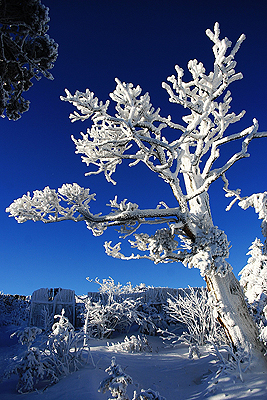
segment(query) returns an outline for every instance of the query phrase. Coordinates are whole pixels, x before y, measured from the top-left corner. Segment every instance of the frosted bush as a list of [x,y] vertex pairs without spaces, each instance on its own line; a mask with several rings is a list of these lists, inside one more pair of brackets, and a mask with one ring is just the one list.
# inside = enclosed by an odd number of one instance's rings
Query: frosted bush
[[142,313],[140,313],[141,320],[140,323],[140,332],[150,336],[155,336],[157,333],[158,328],[163,328],[167,327],[168,323],[167,322],[167,316],[165,312],[162,304],[155,305],[153,302],[145,303],[147,302],[142,301],[141,309]]
[[[144,293],[145,285],[139,285],[133,288],[130,281],[124,286],[119,283],[117,285],[111,277],[110,277],[101,282],[96,277],[95,282],[100,285],[99,291],[100,293],[100,299],[96,302],[91,299],[85,299],[85,304],[86,312],[84,316],[85,321],[84,328],[84,332],[90,337],[96,337],[101,339],[110,337],[114,331],[121,332],[119,333],[127,332],[134,323],[140,326],[141,332],[145,333],[156,334],[156,327],[149,313],[152,309],[145,306],[142,297],[136,297],[140,291]],[[145,307],[147,310],[144,312]]]
[[27,346],[27,350],[21,358],[14,357],[14,363],[5,373],[5,377],[8,378],[13,374],[17,374],[19,378],[17,386],[18,392],[23,393],[33,391],[39,381],[48,380],[50,385],[58,382],[61,376],[65,376],[79,369],[87,363],[90,356],[93,363],[89,347],[83,347],[83,338],[84,336],[82,332],[75,332],[73,327],[69,322],[68,318],[64,317],[64,308],[61,314],[54,317],[60,320],[53,324],[51,333],[48,337],[45,335],[39,347],[33,347],[32,345],[36,340],[37,336],[41,334],[42,330],[35,327],[27,327],[23,330],[14,332],[11,336],[18,335],[19,341],[22,345]]
[[54,315],[50,313],[48,308],[46,305],[41,311],[41,318],[42,324],[41,326],[45,333],[47,333],[50,331],[54,321]]
[[52,327],[52,331],[47,340],[44,352],[51,366],[58,376],[67,375],[79,369],[87,363],[90,357],[93,363],[89,347],[84,347],[83,341],[84,337],[84,332],[75,332],[73,327],[68,318],[64,316],[64,308],[60,315],[55,315],[55,318],[59,319]]
[[[113,278],[109,276],[109,278],[106,278],[102,280],[102,282],[97,278],[94,279],[94,282],[98,284],[99,286],[99,291],[102,295],[106,296],[110,299],[112,299],[117,296],[124,294],[128,294],[132,293],[143,292],[149,288],[144,284],[140,284],[135,286],[132,286],[131,282],[128,282],[124,285],[120,284],[119,282],[116,284]],[[93,281],[93,280],[88,277],[86,279],[91,282]]]
[[137,336],[133,335],[129,338],[126,336],[123,342],[113,343],[107,343],[108,347],[111,351],[118,352],[122,351],[123,352],[135,353],[144,352],[152,352],[152,349],[149,343],[147,338],[144,336]]
[[85,330],[89,337],[96,337],[101,339],[110,337],[115,330],[119,332],[125,332],[134,322],[140,325],[141,323],[140,313],[138,310],[141,301],[128,298],[116,301],[113,301],[109,304],[104,304],[100,301],[96,303],[89,300],[86,303],[86,307]]
[[146,389],[148,390],[141,389],[141,393],[137,395],[136,391],[135,393],[134,391],[134,396],[132,400],[166,400],[166,398],[160,395],[159,392],[156,391],[156,392],[151,389]]
[[13,374],[18,375],[17,391],[20,393],[27,393],[33,391],[39,381],[45,379],[49,380],[51,384],[58,382],[58,378],[55,372],[41,350],[37,347],[31,347],[37,336],[41,333],[41,329],[34,327],[27,327],[23,330],[14,332],[11,337],[16,335],[22,345],[26,345],[27,349],[21,358],[15,357],[13,359],[13,363],[5,373],[3,377],[8,378]]
[[32,347],[27,350],[20,361],[13,366],[5,373],[5,377],[8,378],[13,374],[17,374],[18,376],[17,391],[20,393],[27,393],[33,391],[36,387],[37,383],[41,380],[46,379],[50,381],[50,384],[57,383],[59,380],[54,371],[47,362],[43,360],[42,354],[38,348]]
[[138,284],[134,287],[130,281],[124,285],[119,282],[115,283],[114,279],[109,276],[109,278],[106,278],[101,281],[96,277],[95,279],[85,278],[90,282],[94,282],[99,285],[99,292],[103,303],[110,303],[114,300],[117,300],[121,298],[129,297],[136,298],[137,293],[140,293],[140,297],[145,292],[154,287],[151,286],[147,286],[143,283]]
[[[166,295],[161,293],[160,289],[154,293],[155,288],[145,285],[144,283],[134,286],[129,282],[124,285],[114,282],[113,278],[109,277],[101,282],[97,277],[93,280],[99,285],[99,291],[98,302],[93,299],[83,299],[87,312],[84,314],[85,326],[88,326],[88,335],[99,338],[110,337],[112,332],[116,331],[122,333],[126,332],[133,324],[137,324],[141,333],[148,335],[156,335],[158,327],[165,328],[168,324],[167,320],[168,316],[162,306],[166,301]],[[93,281],[87,278],[90,282]]]
[[231,343],[227,344],[221,346],[221,348],[213,342],[211,345],[212,353],[219,361],[219,367],[216,373],[215,378],[222,374],[227,375],[233,375],[233,374],[237,377],[243,382],[243,374],[250,368],[252,360],[252,347],[250,343],[246,343],[244,347],[234,348]]
[[[189,345],[189,355],[191,359],[194,353],[199,356],[199,351],[197,346],[202,346],[211,340],[217,343],[220,343],[225,341],[224,333],[220,325],[216,319],[216,315],[212,306],[207,290],[203,288],[195,289],[189,286],[189,291],[183,291],[183,296],[179,295],[178,297],[171,296],[168,301],[167,311],[174,321],[178,322],[184,325],[187,330],[183,332],[182,336],[178,338],[173,334],[169,335],[169,340],[174,342],[183,341]],[[161,332],[167,334],[167,340],[168,338],[168,331],[163,331]]]
[[17,336],[19,341],[22,345],[27,345],[28,349],[29,349],[32,344],[35,340],[37,335],[40,335],[42,331],[40,328],[36,327],[27,327],[22,330],[14,331],[16,332],[12,333],[10,337],[13,338],[11,337]]
[[30,307],[30,302],[28,297],[24,296],[4,294],[5,293],[0,292],[0,326],[14,325],[17,326],[24,326],[28,324],[29,315]]

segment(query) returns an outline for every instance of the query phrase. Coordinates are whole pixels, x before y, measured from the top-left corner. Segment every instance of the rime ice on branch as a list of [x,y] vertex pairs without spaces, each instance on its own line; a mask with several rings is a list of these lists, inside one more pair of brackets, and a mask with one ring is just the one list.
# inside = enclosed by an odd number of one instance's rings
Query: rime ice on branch
[[[234,163],[249,156],[247,151],[250,141],[255,138],[266,137],[267,132],[258,132],[258,122],[254,118],[252,124],[244,130],[225,135],[226,128],[242,119],[244,111],[237,114],[230,112],[231,96],[228,85],[242,78],[242,74],[235,71],[236,65],[235,56],[245,38],[242,34],[233,47],[228,38],[220,39],[219,23],[215,23],[214,32],[208,29],[205,33],[213,43],[214,63],[213,71],[207,73],[202,63],[191,59],[187,66],[193,78],[188,82],[183,81],[184,70],[178,66],[174,67],[177,73],[167,78],[169,83],[162,83],[163,88],[168,92],[170,102],[183,106],[189,113],[182,118],[182,124],[174,122],[170,116],[162,117],[159,109],[153,109],[148,92],[142,95],[140,86],[135,87],[130,83],[125,83],[116,78],[116,87],[110,98],[116,103],[114,116],[108,113],[109,101],[101,102],[88,88],[84,93],[77,91],[73,95],[67,90],[63,100],[71,103],[78,109],[69,115],[72,122],[91,120],[91,125],[79,140],[72,137],[76,147],[76,153],[82,155],[82,160],[88,167],[87,175],[104,173],[106,180],[114,184],[113,174],[124,159],[129,161],[129,166],[133,166],[141,162],[165,181],[170,187],[177,202],[177,207],[169,208],[163,201],[154,209],[140,210],[138,205],[124,200],[119,203],[117,197],[108,204],[111,208],[111,212],[104,214],[93,214],[89,208],[89,203],[95,196],[89,194],[89,189],[80,188],[77,184],[63,185],[57,192],[47,187],[42,191],[35,191],[33,197],[28,194],[13,202],[7,209],[20,223],[29,220],[48,222],[54,222],[66,219],[85,222],[94,235],[100,235],[110,226],[120,227],[120,235],[124,238],[134,234],[135,240],[128,241],[139,253],[126,256],[121,253],[120,242],[113,246],[110,241],[105,243],[106,253],[114,257],[128,259],[148,258],[156,263],[180,261],[185,265],[198,268],[208,283],[208,287],[214,294],[216,301],[221,304],[220,319],[222,324],[227,327],[230,340],[237,345],[247,340],[255,341],[256,333],[248,313],[244,311],[242,291],[227,261],[229,245],[225,233],[213,225],[208,194],[209,186],[222,176],[227,197],[235,196],[231,204],[240,199],[240,190],[229,190],[229,183],[225,174]],[[219,159],[221,146],[236,140],[242,143],[240,149],[217,168],[213,165]],[[166,225],[151,235],[135,232],[144,224]],[[173,131],[172,139],[168,140],[165,132]],[[236,313],[236,308],[240,308],[240,313]]]
[[[228,265],[222,258],[228,257],[228,243],[225,235],[223,242],[226,249],[222,254],[218,254],[215,236],[222,236],[219,232],[208,235],[209,229],[216,230],[212,225],[207,191],[211,183],[221,176],[226,181],[225,172],[238,160],[248,156],[247,147],[252,138],[266,135],[266,132],[257,133],[258,125],[256,119],[246,130],[224,137],[225,131],[229,125],[239,121],[244,114],[244,110],[237,115],[230,111],[231,95],[227,88],[232,82],[242,78],[242,74],[235,72],[236,63],[234,57],[245,37],[241,35],[234,48],[227,38],[219,39],[219,26],[216,22],[213,32],[207,29],[206,34],[213,43],[214,69],[206,75],[204,65],[196,60],[189,61],[188,67],[193,79],[187,83],[183,81],[183,71],[179,66],[175,67],[178,76],[171,75],[167,80],[172,84],[161,84],[168,92],[170,101],[181,105],[189,110],[190,114],[183,117],[184,125],[174,123],[169,115],[166,119],[160,115],[160,109],[154,110],[148,93],[141,95],[141,87],[116,81],[116,89],[110,95],[111,99],[116,102],[116,113],[114,117],[108,113],[109,101],[102,103],[88,88],[85,93],[77,91],[73,96],[66,89],[66,97],[60,98],[71,103],[79,110],[69,115],[71,121],[92,119],[92,125],[80,139],[72,138],[76,146],[76,153],[82,154],[82,159],[89,168],[87,175],[103,173],[108,181],[116,184],[112,176],[121,160],[129,160],[130,167],[141,162],[162,178],[170,185],[178,203],[176,208],[170,208],[164,203],[159,204],[156,209],[140,210],[137,205],[127,201],[117,202],[117,197],[110,201],[111,213],[104,215],[93,215],[89,210],[89,203],[95,196],[89,194],[89,189],[80,188],[77,184],[62,186],[57,192],[47,187],[42,191],[35,191],[32,198],[28,194],[17,200],[7,209],[20,223],[29,219],[51,222],[69,219],[76,221],[85,220],[89,229],[96,235],[100,235],[110,226],[120,226],[120,234],[124,237],[135,234],[135,241],[130,241],[131,246],[147,253],[125,256],[120,252],[120,244],[112,246],[110,241],[105,244],[106,252],[114,257],[127,259],[132,258],[149,258],[156,262],[181,261],[192,266],[205,266],[202,273],[204,275],[208,272],[207,265],[221,264],[219,268],[213,268],[215,272],[227,271]],[[237,139],[243,139],[241,150],[233,155],[225,164],[218,168],[212,167],[220,154],[220,146]],[[163,224],[168,224],[167,228],[160,229],[152,236],[134,233],[143,224]],[[168,141],[163,133],[166,127],[173,129],[173,140]],[[206,251],[210,244],[203,243],[203,236],[212,236],[213,250]],[[175,236],[181,241],[181,245],[175,240]],[[224,185],[228,196],[230,191]],[[206,163],[201,159],[206,155]]]

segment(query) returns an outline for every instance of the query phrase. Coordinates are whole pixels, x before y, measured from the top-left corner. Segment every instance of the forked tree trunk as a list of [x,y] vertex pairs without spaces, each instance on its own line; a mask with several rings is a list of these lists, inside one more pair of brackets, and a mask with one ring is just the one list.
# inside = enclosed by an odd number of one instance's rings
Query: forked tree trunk
[[[223,327],[228,339],[236,349],[240,346],[244,347],[246,342],[250,343],[255,350],[263,350],[263,344],[258,340],[259,331],[251,316],[245,301],[244,294],[238,281],[231,270],[226,275],[222,277],[217,274],[210,274],[205,277],[208,289],[213,296],[218,317],[219,322]],[[210,210],[208,193],[205,192],[189,201],[190,214],[199,215],[206,215],[206,222],[213,226],[212,216]],[[184,174],[184,180],[188,195],[194,192],[202,184],[201,180],[192,174]],[[189,170],[189,162],[186,158],[185,164]]]
[[217,275],[206,276],[207,287],[216,300],[217,309],[219,322],[221,323],[230,342],[236,347],[242,346],[243,348],[246,342],[249,342],[255,350],[263,350],[263,346],[258,339],[258,330],[250,314],[244,298],[244,294],[238,281],[232,272],[228,272],[223,278]]

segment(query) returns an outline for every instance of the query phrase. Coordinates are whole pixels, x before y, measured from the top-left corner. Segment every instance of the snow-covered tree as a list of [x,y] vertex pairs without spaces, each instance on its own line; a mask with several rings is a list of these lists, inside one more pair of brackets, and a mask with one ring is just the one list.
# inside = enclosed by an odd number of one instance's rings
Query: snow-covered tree
[[[104,371],[108,373],[109,377],[105,378],[100,384],[98,391],[104,393],[105,393],[109,390],[111,392],[112,398],[107,399],[110,400],[116,399],[121,400],[130,400],[127,392],[128,385],[134,383],[132,377],[125,373],[120,365],[116,363],[116,358],[114,355],[111,360],[111,365]],[[146,390],[142,389],[138,395],[136,390],[134,391],[132,400],[167,400],[157,392],[156,392],[150,388]],[[139,386],[139,384],[135,384],[135,386]]]
[[116,363],[116,358],[114,355],[111,360],[111,364],[105,371],[109,376],[101,382],[98,391],[104,393],[105,393],[109,390],[111,393],[112,397],[107,400],[117,399],[122,400],[130,400],[126,393],[128,385],[134,383],[131,377],[123,371],[120,365]]
[[243,289],[250,310],[253,317],[256,322],[259,329],[261,339],[267,346],[267,192],[262,193],[258,193],[248,197],[239,202],[241,208],[246,209],[250,206],[254,207],[256,213],[258,213],[259,217],[262,221],[261,225],[262,233],[265,238],[264,245],[261,242],[257,237],[248,250],[251,250],[246,254],[250,255],[246,266],[240,271],[239,275],[241,276],[240,283]]
[[263,253],[263,245],[257,237],[248,250],[251,250],[247,253],[250,257],[246,266],[240,271],[239,276],[241,274],[240,283],[245,293],[247,299],[250,304],[252,304],[256,301],[257,303],[263,295],[267,298],[267,255]]
[[[57,190],[48,188],[34,191],[33,196],[29,193],[14,201],[6,210],[21,223],[30,220],[48,223],[65,220],[84,221],[95,236],[101,235],[108,227],[120,227],[120,233],[123,238],[134,235],[135,240],[129,240],[131,246],[139,252],[126,257],[121,251],[121,244],[105,243],[106,254],[125,260],[146,258],[158,263],[181,262],[190,268],[198,268],[214,298],[218,318],[234,346],[244,345],[247,340],[257,347],[257,330],[248,311],[240,285],[232,272],[232,268],[226,260],[229,254],[229,245],[226,234],[213,224],[208,193],[209,186],[219,178],[223,178],[226,195],[234,198],[230,205],[241,198],[239,189],[231,191],[225,174],[237,161],[248,156],[247,148],[252,139],[266,137],[267,132],[258,132],[258,123],[255,118],[251,126],[235,133],[225,134],[228,127],[241,119],[245,111],[238,113],[230,112],[231,96],[228,85],[242,78],[242,74],[235,71],[236,65],[235,56],[245,38],[243,33],[234,46],[228,38],[220,39],[219,23],[215,23],[214,32],[209,29],[205,32],[213,44],[214,69],[207,74],[202,63],[194,59],[189,61],[188,68],[193,78],[187,82],[183,81],[184,70],[175,65],[176,74],[167,78],[168,82],[161,84],[169,96],[170,102],[183,106],[187,111],[182,123],[173,122],[171,116],[161,117],[160,109],[154,110],[148,92],[141,96],[141,87],[115,79],[117,85],[110,97],[116,104],[116,112],[114,116],[108,113],[109,101],[102,103],[88,88],[85,93],[77,91],[73,96],[67,89],[63,100],[71,103],[78,109],[69,115],[72,122],[92,120],[91,126],[80,139],[72,138],[76,146],[76,153],[82,154],[82,159],[89,168],[88,175],[104,173],[107,181],[115,184],[113,174],[124,159],[128,160],[130,167],[142,162],[169,185],[177,202],[177,206],[170,208],[162,200],[156,208],[142,209],[136,204],[125,200],[118,202],[117,195],[110,203],[111,211],[105,214],[93,213],[90,208],[91,200],[95,200],[95,195],[76,184],[65,184]],[[240,150],[219,166],[220,148],[234,141],[242,142]],[[162,225],[152,235],[136,232],[144,224]],[[166,135],[172,130],[173,134],[169,140]]]
[[257,237],[248,250],[251,250],[246,254],[250,255],[246,266],[240,271],[239,275],[241,275],[240,282],[242,287],[252,315],[259,329],[260,335],[267,344],[267,335],[266,337],[267,329],[267,255],[263,253],[263,245]]
[[5,113],[9,120],[16,120],[20,118],[22,113],[28,110],[30,102],[22,97],[23,92],[27,91],[33,84],[31,80],[34,76],[38,81],[42,75],[49,79],[53,79],[52,74],[48,70],[52,68],[58,53],[58,45],[46,33],[48,29],[48,8],[43,5],[40,0],[1,0],[0,5],[0,108],[0,115],[4,116]]

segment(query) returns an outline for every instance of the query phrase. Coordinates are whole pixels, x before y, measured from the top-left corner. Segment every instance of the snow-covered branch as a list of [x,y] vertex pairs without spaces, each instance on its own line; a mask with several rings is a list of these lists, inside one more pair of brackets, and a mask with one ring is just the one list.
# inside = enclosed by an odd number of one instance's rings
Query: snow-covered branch
[[167,263],[171,262],[178,261],[184,262],[188,256],[189,252],[183,247],[179,247],[174,235],[171,229],[166,228],[162,228],[157,230],[154,235],[149,235],[145,233],[135,234],[135,240],[128,240],[132,248],[136,248],[139,252],[143,252],[146,254],[136,254],[132,253],[129,257],[121,253],[121,244],[120,242],[113,246],[111,245],[111,241],[105,242],[104,246],[107,254],[115,258],[118,258],[123,260],[140,259],[148,259],[152,260],[155,264],[162,263]]
[[87,134],[82,134],[82,139],[76,140],[73,136],[72,138],[76,146],[76,153],[83,154],[82,159],[88,166],[93,165],[97,167],[97,170],[91,170],[85,175],[97,174],[104,172],[106,179],[114,184],[116,183],[111,176],[124,158],[130,160],[132,166],[142,160],[146,165],[155,172],[162,174],[165,169],[169,170],[177,156],[177,151],[172,148],[161,134],[161,130],[169,124],[176,129],[184,129],[180,125],[172,123],[170,118],[162,118],[159,114],[159,109],[155,111],[150,102],[150,98],[148,93],[140,97],[141,89],[138,85],[135,89],[132,84],[123,83],[116,79],[117,86],[113,93],[110,94],[111,99],[117,102],[115,116],[111,116],[107,112],[109,101],[104,104],[95,97],[93,92],[87,89],[85,93],[78,92],[77,90],[73,97],[67,89],[66,91],[67,97],[61,97],[62,100],[70,102],[77,107],[81,114],[75,112],[69,115],[72,121],[81,120],[85,120],[91,117],[93,124],[91,128],[87,130]]
[[233,49],[229,55],[225,54],[232,44],[229,38],[219,39],[220,31],[218,22],[214,27],[214,32],[207,28],[206,35],[214,42],[213,51],[215,58],[214,67],[214,71],[209,73],[209,75],[205,75],[205,69],[202,63],[195,59],[189,61],[188,68],[192,76],[192,81],[186,83],[181,80],[184,74],[183,69],[176,65],[177,78],[173,75],[168,77],[168,81],[172,83],[173,89],[167,84],[163,82],[163,86],[167,91],[171,102],[180,104],[194,112],[201,115],[206,113],[207,107],[210,107],[212,102],[219,97],[232,82],[242,78],[242,73],[235,73],[236,62],[234,61],[234,57],[246,35],[241,35]]
[[[129,160],[129,166],[133,166],[141,161],[151,170],[155,172],[169,184],[181,208],[186,211],[188,201],[192,209],[191,200],[200,196],[208,191],[210,185],[221,176],[237,161],[248,156],[247,147],[252,139],[267,136],[267,132],[258,132],[258,123],[253,119],[253,125],[238,133],[225,136],[225,132],[229,125],[237,122],[243,117],[245,110],[237,114],[230,112],[232,98],[228,86],[233,82],[242,78],[242,74],[235,71],[236,65],[235,56],[246,36],[242,34],[233,47],[229,38],[220,39],[219,23],[215,23],[213,32],[209,29],[205,32],[213,43],[214,63],[213,71],[207,73],[202,63],[194,59],[188,62],[188,68],[193,78],[188,82],[183,81],[184,70],[176,65],[177,76],[172,75],[166,79],[173,85],[163,83],[171,102],[179,104],[188,109],[191,113],[182,117],[184,125],[173,122],[170,115],[166,118],[160,115],[160,109],[155,110],[151,104],[149,93],[141,94],[142,90],[139,85],[135,87],[132,83],[125,83],[116,78],[116,88],[109,96],[115,103],[116,112],[114,116],[108,114],[109,100],[102,102],[88,88],[85,93],[77,91],[73,95],[66,89],[66,97],[60,98],[71,103],[80,111],[70,114],[71,121],[91,119],[92,123],[86,134],[82,133],[82,139],[72,138],[76,146],[76,153],[82,154],[82,160],[90,169],[86,176],[103,172],[108,182],[116,183],[112,176],[123,160]],[[227,162],[219,168],[212,169],[214,162],[219,158],[221,145],[242,139],[242,147],[240,151],[231,156]],[[165,128],[170,128],[176,136],[169,141],[163,133]],[[206,159],[203,163],[203,157],[207,153]]]
[[186,215],[180,211],[179,207],[175,208],[162,207],[161,204],[154,209],[148,209],[140,210],[137,204],[129,202],[125,199],[118,204],[117,197],[108,204],[112,209],[111,212],[105,215],[91,213],[89,206],[90,201],[95,199],[95,194],[89,194],[90,189],[85,189],[76,184],[65,184],[57,191],[46,186],[43,191],[35,190],[32,197],[29,192],[21,198],[15,200],[6,210],[12,216],[20,223],[22,223],[28,220],[39,221],[46,223],[57,222],[65,220],[82,221],[86,222],[88,229],[92,230],[93,234],[97,236],[101,235],[109,226],[121,226],[121,234],[126,237],[136,231],[141,224],[181,223],[181,226],[186,225],[187,234],[191,234],[193,239],[193,233],[189,228],[189,222]]
[[[84,211],[89,211],[89,201],[94,200],[95,194],[89,194],[89,189],[84,189],[75,183],[73,184],[64,184],[56,193],[56,189],[51,189],[47,186],[42,191],[38,190],[34,191],[32,198],[29,192],[13,202],[6,210],[12,216],[20,223],[22,223],[28,220],[39,221],[46,222],[44,223],[66,220],[80,221],[85,219],[79,211],[79,208]],[[63,206],[64,201],[68,206]]]

